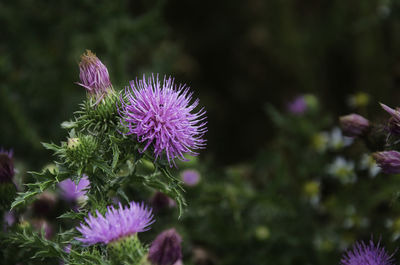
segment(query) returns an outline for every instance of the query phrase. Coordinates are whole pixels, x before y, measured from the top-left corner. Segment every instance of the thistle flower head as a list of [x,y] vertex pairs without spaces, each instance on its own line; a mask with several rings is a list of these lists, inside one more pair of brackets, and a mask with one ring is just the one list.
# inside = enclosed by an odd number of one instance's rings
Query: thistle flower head
[[106,66],[98,59],[96,55],[89,50],[87,50],[86,53],[81,56],[81,60],[79,64],[80,72],[79,76],[80,78],[80,82],[76,83],[87,89],[90,94],[94,94],[103,96],[111,86],[111,84],[108,71]]
[[153,264],[158,265],[171,265],[182,258],[181,245],[182,240],[180,236],[175,229],[170,229],[164,231],[156,237],[156,238],[152,243],[149,250],[148,258]]
[[148,208],[143,204],[132,202],[127,206],[123,207],[120,202],[118,208],[114,208],[114,206],[108,206],[104,216],[97,211],[96,212],[96,217],[89,213],[89,217],[85,219],[86,224],[81,223],[77,230],[82,234],[82,238],[76,238],[77,240],[82,242],[87,245],[92,245],[98,243],[103,243],[107,244],[110,242],[133,235],[139,232],[148,231],[150,225],[154,222],[152,212],[152,210]]
[[90,187],[90,182],[87,176],[85,175],[81,178],[77,184],[72,180],[71,179],[67,179],[59,183],[58,185],[61,191],[61,195],[65,200],[70,201],[76,201],[85,198],[86,192]]
[[391,150],[393,151],[387,151],[377,152],[373,154],[373,157],[376,161],[378,165],[382,170],[384,173],[389,174],[396,174],[400,173],[400,152],[395,151]]
[[14,173],[13,153],[12,151],[8,151],[1,149],[0,150],[0,183],[8,183],[12,182],[15,172]]
[[204,148],[206,142],[203,138],[206,131],[205,112],[203,109],[196,112],[192,111],[198,106],[199,100],[197,99],[191,104],[192,94],[185,85],[176,86],[173,79],[164,77],[162,84],[158,78],[153,77],[146,79],[144,75],[142,80],[131,81],[130,88],[126,88],[125,93],[126,101],[121,98],[122,108],[119,113],[122,117],[121,123],[128,129],[127,135],[135,135],[140,143],[145,143],[142,153],[150,147],[152,148],[156,159],[165,154],[170,165],[175,164],[174,159],[178,158],[183,161],[187,161],[184,156],[184,152],[194,156],[198,154],[193,150]]
[[384,248],[385,247],[380,247],[380,243],[374,245],[372,239],[367,246],[364,242],[356,243],[352,249],[347,251],[343,256],[341,260],[341,265],[394,265],[393,254],[389,255]]
[[389,119],[388,126],[389,131],[394,134],[400,134],[400,113],[399,109],[393,109],[384,104],[380,103],[381,107],[387,112],[391,115],[391,118]]
[[343,131],[344,136],[355,137],[362,135],[368,129],[369,125],[369,121],[363,117],[357,114],[351,114],[340,117],[340,124]]

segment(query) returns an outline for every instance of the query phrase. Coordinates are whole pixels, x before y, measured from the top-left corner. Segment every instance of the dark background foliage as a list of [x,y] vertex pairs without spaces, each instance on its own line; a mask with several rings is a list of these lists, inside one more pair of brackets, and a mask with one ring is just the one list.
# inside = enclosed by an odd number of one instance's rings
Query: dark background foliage
[[55,141],[62,138],[59,123],[69,117],[84,94],[83,89],[73,83],[78,80],[78,57],[87,49],[93,50],[108,66],[114,86],[121,87],[144,72],[156,72],[173,75],[180,82],[189,84],[208,110],[209,126],[207,153],[221,163],[228,164],[252,157],[259,144],[273,135],[271,124],[264,121],[262,107],[265,102],[283,104],[299,93],[312,92],[321,96],[328,107],[338,113],[344,112],[345,96],[355,91],[370,92],[377,100],[395,104],[399,84],[400,70],[400,17],[400,5],[395,1],[348,1],[338,0],[325,3],[314,1],[303,3],[295,1],[200,1],[36,1],[1,1],[0,6],[1,40],[0,45],[1,103],[1,143],[6,147],[13,147],[18,155],[31,162],[38,163],[47,157],[38,142],[51,139]]

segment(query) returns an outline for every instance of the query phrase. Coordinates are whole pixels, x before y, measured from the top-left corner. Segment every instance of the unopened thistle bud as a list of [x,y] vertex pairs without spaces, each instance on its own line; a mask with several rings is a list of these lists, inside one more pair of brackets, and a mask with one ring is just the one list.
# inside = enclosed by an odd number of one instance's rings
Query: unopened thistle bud
[[378,165],[382,170],[384,173],[389,174],[396,174],[400,173],[400,152],[394,151],[383,151],[381,152],[377,152],[373,154],[373,157],[376,161]]
[[361,135],[365,133],[369,127],[369,121],[363,117],[357,114],[351,114],[340,117],[340,125],[343,131],[343,135],[351,137],[356,137]]
[[86,53],[81,56],[81,60],[79,64],[80,72],[79,76],[80,78],[80,82],[76,83],[86,88],[89,93],[95,95],[101,99],[112,86],[107,68],[97,57],[96,55],[89,50],[87,50]]
[[163,193],[159,192],[156,192],[154,196],[151,199],[151,204],[154,211],[159,212],[164,210],[165,209],[171,208],[175,206],[177,206],[176,205],[175,201]]
[[173,264],[182,258],[181,245],[182,240],[180,236],[175,229],[170,229],[165,231],[158,235],[151,245],[149,251],[148,258],[153,264],[158,265],[171,265]]
[[400,134],[400,113],[399,109],[393,109],[382,103],[380,104],[383,109],[391,115],[391,118],[389,119],[388,126],[389,131],[394,134]]
[[92,159],[96,156],[96,152],[98,145],[96,138],[90,135],[83,135],[77,138],[69,138],[66,147],[66,159],[69,166],[75,166],[82,167],[90,162],[88,161]]

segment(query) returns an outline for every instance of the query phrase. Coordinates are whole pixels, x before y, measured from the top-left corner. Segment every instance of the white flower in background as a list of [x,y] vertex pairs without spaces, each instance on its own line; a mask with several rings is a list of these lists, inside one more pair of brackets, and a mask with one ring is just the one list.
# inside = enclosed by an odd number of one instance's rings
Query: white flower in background
[[333,163],[331,163],[328,167],[327,172],[331,175],[339,179],[343,184],[352,183],[356,181],[356,176],[354,170],[354,162],[350,161],[347,161],[345,158],[341,157],[336,157],[336,158]]
[[379,166],[377,164],[375,160],[371,155],[367,154],[363,154],[360,161],[360,169],[363,170],[367,170],[370,177],[372,178],[376,176],[381,170]]
[[352,144],[354,139],[343,135],[341,129],[337,127],[334,127],[330,133],[329,136],[329,147],[333,150],[337,150],[343,148]]

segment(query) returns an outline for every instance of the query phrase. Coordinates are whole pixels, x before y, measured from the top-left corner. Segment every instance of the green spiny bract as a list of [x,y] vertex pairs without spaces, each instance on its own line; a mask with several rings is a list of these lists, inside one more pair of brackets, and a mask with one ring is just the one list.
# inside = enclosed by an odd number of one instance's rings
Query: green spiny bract
[[118,107],[120,103],[119,98],[119,93],[114,91],[115,90],[110,90],[104,97],[101,101],[97,103],[95,98],[89,96],[81,105],[81,109],[75,113],[75,121],[63,123],[62,126],[67,129],[74,128],[78,131],[83,132],[87,132],[94,135],[101,135],[105,132],[111,132],[113,133],[118,126],[119,122]]
[[139,240],[136,234],[135,235],[118,240],[111,243],[107,245],[107,253],[112,265],[125,264],[130,264],[145,265],[149,264],[147,260],[147,255],[148,249],[144,246],[142,244]]

